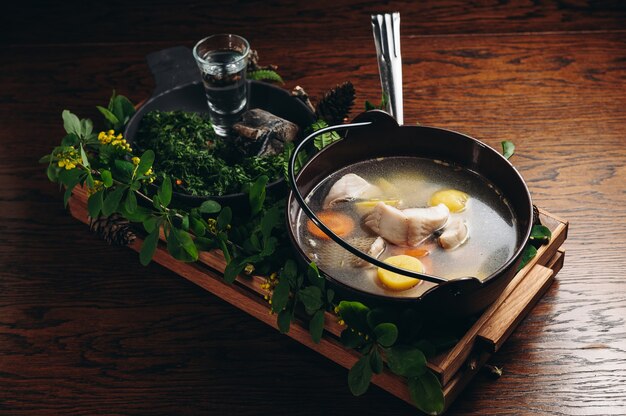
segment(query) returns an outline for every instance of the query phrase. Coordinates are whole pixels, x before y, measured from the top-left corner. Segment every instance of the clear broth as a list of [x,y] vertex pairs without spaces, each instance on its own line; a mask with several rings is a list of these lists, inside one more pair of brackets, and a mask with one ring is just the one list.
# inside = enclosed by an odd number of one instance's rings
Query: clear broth
[[[455,189],[468,193],[469,199],[466,209],[458,213],[451,213],[451,218],[460,217],[465,221],[469,229],[469,238],[464,244],[454,250],[445,250],[437,244],[436,237],[432,236],[421,245],[429,250],[429,254],[421,259],[426,273],[450,279],[472,276],[484,280],[507,262],[513,255],[520,239],[514,214],[500,191],[483,177],[469,170],[439,161],[414,157],[388,157],[361,162],[342,169],[329,176],[314,188],[305,199],[314,212],[320,212],[325,198],[333,184],[346,174],[353,173],[378,186],[383,179],[392,185],[393,191],[389,191],[390,186],[384,186],[382,199],[401,199],[400,209],[406,208],[427,207],[431,194],[443,189]],[[346,285],[371,294],[399,297],[416,297],[435,285],[424,281],[410,289],[402,291],[389,290],[378,280],[376,267],[362,267],[354,266],[358,259],[331,240],[321,239],[311,234],[307,228],[308,216],[298,209],[295,225],[299,245],[311,260],[316,262],[319,268],[336,280]],[[356,228],[343,239],[366,251],[376,235],[362,223],[364,209],[359,210],[354,202],[347,201],[336,204],[333,209],[353,218]],[[379,258],[383,260],[388,257],[402,253],[405,248],[392,245],[387,242],[387,247]]]

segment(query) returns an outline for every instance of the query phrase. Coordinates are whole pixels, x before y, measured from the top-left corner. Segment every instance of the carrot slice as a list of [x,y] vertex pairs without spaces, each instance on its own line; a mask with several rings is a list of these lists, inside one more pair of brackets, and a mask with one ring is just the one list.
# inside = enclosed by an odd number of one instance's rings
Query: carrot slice
[[[316,214],[322,223],[332,231],[339,236],[345,236],[352,232],[355,226],[354,221],[348,215],[334,211],[324,211]],[[307,223],[307,228],[310,233],[319,238],[330,240],[330,238],[318,227],[310,220]]]
[[403,250],[403,254],[413,257],[419,258],[427,256],[429,254],[429,250],[424,248],[411,248],[409,249]]

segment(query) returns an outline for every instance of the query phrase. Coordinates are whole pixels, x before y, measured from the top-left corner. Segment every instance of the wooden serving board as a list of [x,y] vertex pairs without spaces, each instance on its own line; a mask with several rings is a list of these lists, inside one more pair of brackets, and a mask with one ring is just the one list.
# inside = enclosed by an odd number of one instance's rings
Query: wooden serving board
[[[537,256],[519,271],[497,300],[485,311],[454,347],[436,357],[430,359],[428,365],[442,383],[447,408],[484,364],[503,344],[518,325],[544,294],[563,265],[564,253],[560,248],[567,237],[568,222],[540,209],[541,222],[552,231],[551,243],[539,248]],[[183,263],[172,258],[161,240],[153,260],[267,324],[277,329],[276,316],[268,313],[270,307],[264,297],[269,293],[261,286],[267,279],[261,276],[239,276],[233,284],[225,283],[222,277],[225,266],[225,261],[220,251],[202,252],[197,263]],[[319,344],[312,342],[308,329],[308,323],[298,318],[294,320],[287,335],[346,368],[351,368],[360,356],[356,351],[344,348],[338,339],[344,327],[338,324],[336,315],[326,312],[324,334]],[[386,370],[382,373],[373,376],[372,382],[397,397],[411,403],[406,380]],[[69,202],[71,214],[77,219],[88,224],[87,195],[84,189],[77,187]],[[129,246],[136,251],[140,250],[143,240],[139,237]]]

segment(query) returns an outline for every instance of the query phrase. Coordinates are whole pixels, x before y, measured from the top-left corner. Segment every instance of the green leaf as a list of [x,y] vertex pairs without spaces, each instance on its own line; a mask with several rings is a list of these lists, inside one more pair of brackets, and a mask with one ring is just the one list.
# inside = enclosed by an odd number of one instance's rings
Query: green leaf
[[365,103],[365,111],[368,111],[376,109],[377,107],[373,105],[370,101],[366,100]]
[[503,155],[506,159],[508,159],[514,154],[515,150],[515,146],[513,142],[506,140],[508,141],[502,141],[501,143],[502,147]]
[[390,308],[386,308],[379,307],[372,309],[368,312],[367,319],[368,326],[373,329],[377,326],[382,323],[389,322],[397,322],[398,318],[397,314]]
[[137,166],[136,173],[138,175],[145,175],[147,171],[151,168],[154,162],[155,154],[153,150],[148,150],[143,153]]
[[536,256],[538,252],[536,248],[531,244],[530,243],[525,246],[521,256],[522,259],[520,264],[518,267],[518,271],[522,269],[525,266]]
[[72,194],[73,189],[75,186],[76,185],[69,187],[65,190],[65,191],[63,199],[64,207],[67,207],[69,200]]
[[92,189],[95,187],[95,183],[92,175],[91,172],[87,172],[86,175],[85,180],[86,178],[85,182],[87,186],[87,187]]
[[280,75],[276,72],[272,70],[256,70],[254,71],[248,71],[247,74],[248,79],[254,80],[265,81],[270,81],[277,82],[283,84],[284,82]]
[[88,212],[90,217],[95,219],[98,218],[103,205],[103,197],[104,191],[100,190],[90,196],[88,200]]
[[113,175],[117,180],[125,183],[129,183],[133,177],[135,170],[135,166],[130,162],[124,160],[116,159],[114,163],[112,171]]
[[438,415],[443,412],[445,405],[445,401],[442,388],[436,376],[432,372],[428,371],[417,377],[411,377],[408,381],[408,387],[411,398],[418,409],[430,415]]
[[172,187],[171,180],[169,176],[165,176],[159,188],[158,193],[161,203],[165,208],[170,204],[172,196]]
[[107,193],[106,197],[103,202],[103,206],[102,211],[103,215],[107,217],[109,216],[118,210],[118,207],[126,189],[129,188],[126,186],[120,186]]
[[158,222],[160,225],[160,222],[161,218],[152,216],[143,221],[143,225],[146,232],[150,233],[154,230]]
[[230,224],[230,223],[232,219],[232,211],[230,207],[225,207],[223,208],[222,208],[216,220],[216,226],[218,230],[225,230]]
[[206,228],[203,222],[192,216],[191,216],[189,220],[190,220],[190,226],[193,233],[198,237],[204,236],[206,232]]
[[308,286],[298,291],[298,297],[304,306],[307,314],[311,315],[321,308],[323,306],[322,293],[321,288],[314,286]]
[[313,342],[317,344],[320,342],[323,333],[324,325],[324,310],[318,310],[313,316],[310,321],[309,326],[309,331],[311,335]]
[[56,165],[51,164],[47,167],[46,172],[48,179],[52,182],[57,182],[59,178],[59,174],[60,168]]
[[349,327],[353,328],[361,332],[369,332],[369,327],[367,323],[367,315],[371,309],[359,302],[353,301],[341,301],[338,306],[339,314]]
[[264,244],[266,244],[270,237],[274,228],[280,223],[280,212],[278,206],[275,205],[268,209],[265,213],[261,219],[260,223],[261,233],[264,240]]
[[198,260],[198,251],[189,233],[174,227],[172,227],[167,239],[167,247],[170,254],[176,259],[185,262],[190,262]]
[[158,244],[159,238],[159,228],[154,228],[152,232],[146,237],[142,245],[140,252],[140,260],[141,264],[145,266],[149,264],[156,250]]
[[398,336],[398,330],[395,324],[391,323],[381,323],[374,328],[374,335],[378,344],[384,347],[389,347],[393,345],[396,341]]
[[[328,132],[315,137],[314,142],[314,146],[319,150],[320,150],[337,141],[341,140],[341,136],[335,131],[331,131],[333,132]],[[313,123],[311,126],[312,131],[316,131],[326,127],[328,127],[328,125],[325,121],[320,119]]]
[[132,213],[137,209],[137,200],[134,192],[130,190],[129,190],[126,197],[125,204],[125,208],[127,212]]
[[329,305],[332,304],[334,297],[335,294],[334,290],[329,288],[329,289],[326,290],[326,294],[327,302]]
[[227,265],[224,272],[224,280],[228,283],[233,283],[237,277],[244,269],[247,262],[243,261],[231,260]]
[[107,188],[111,187],[113,185],[113,181],[111,173],[109,170],[102,170],[101,173],[101,178],[104,185]]
[[215,240],[211,238],[200,237],[196,237],[194,241],[198,251],[209,251],[214,249],[217,248],[217,244]]
[[284,309],[279,312],[277,318],[277,322],[279,330],[282,333],[286,333],[289,331],[291,320],[292,322],[293,315],[292,311],[288,310],[289,309]]
[[347,328],[342,331],[340,336],[340,340],[345,347],[350,348],[356,348],[361,346],[366,343],[364,336],[360,335],[355,331],[351,328]]
[[64,128],[68,134],[74,134],[79,137],[82,137],[82,127],[79,118],[68,110],[63,110],[62,115],[63,122],[64,124]]
[[278,283],[273,292],[271,300],[272,300],[272,310],[275,312],[279,312],[283,310],[286,306],[288,302],[289,298],[289,288],[290,290],[289,282],[285,279],[281,278]]
[[138,205],[134,211],[132,212],[127,211],[125,204],[121,204],[119,207],[119,213],[125,218],[131,222],[140,223],[146,220],[152,216],[152,211],[145,207]]
[[370,361],[370,368],[371,366],[373,372],[377,374],[378,374],[382,373],[383,369],[383,360],[381,355],[377,348],[376,347],[371,349],[371,351],[369,355]]
[[387,364],[392,372],[398,375],[406,377],[414,377],[422,375],[427,369],[427,363],[425,355],[417,348],[405,346],[396,346],[386,350]]
[[319,270],[314,262],[311,262],[307,269],[307,278],[310,283],[323,291],[325,287],[325,279],[320,275]]
[[280,276],[281,280],[284,280],[289,283],[292,287],[296,287],[297,269],[297,265],[293,259],[288,259],[285,263]]
[[104,117],[109,124],[108,126],[113,128],[118,125],[120,124],[120,120],[109,110],[108,109],[101,106],[97,106],[97,108]]
[[[295,146],[293,142],[286,142],[283,154],[285,159],[284,172],[285,181],[289,182],[288,176],[288,163],[295,149]],[[298,173],[306,163],[308,159],[307,152],[303,149],[297,154],[294,166],[294,173]]]
[[58,177],[59,181],[68,188],[72,188],[79,183],[84,173],[84,171],[78,168],[69,170],[61,169]]
[[62,140],[61,145],[63,146],[72,147],[78,144],[79,142],[79,137],[74,133],[68,133]]
[[349,371],[348,376],[348,384],[352,395],[359,396],[365,393],[369,386],[372,375],[372,370],[370,366],[370,360],[368,356],[364,356],[359,359]]
[[90,164],[85,151],[82,144],[80,144],[80,148],[81,158],[82,163],[85,168],[89,168],[90,166]]
[[199,212],[206,214],[212,214],[220,212],[221,208],[221,205],[217,202],[212,200],[208,200],[203,202],[199,208]]
[[549,228],[545,226],[539,224],[533,226],[531,232],[530,236],[530,240],[544,244],[548,243],[550,241],[552,234]]
[[189,231],[189,215],[183,215],[181,221],[181,228],[185,231]]
[[112,98],[110,105],[111,109],[118,119],[119,121],[119,128],[121,128],[127,123],[130,118],[136,111],[134,106],[124,95],[118,95]]
[[89,119],[83,119],[79,122],[81,123],[82,136],[86,139],[92,134],[93,128],[93,122]]
[[251,213],[253,216],[260,212],[263,206],[265,200],[266,194],[266,186],[269,180],[268,176],[262,175],[251,185],[249,193],[249,201],[251,209]]

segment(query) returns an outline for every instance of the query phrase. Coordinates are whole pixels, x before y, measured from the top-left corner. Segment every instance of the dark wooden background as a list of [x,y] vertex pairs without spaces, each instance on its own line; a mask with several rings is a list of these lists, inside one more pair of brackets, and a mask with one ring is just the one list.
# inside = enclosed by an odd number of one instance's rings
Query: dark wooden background
[[430,2],[314,1],[169,2],[157,0],[132,2],[112,1],[16,2],[3,6],[0,20],[0,415],[83,414],[414,414],[414,408],[373,386],[365,396],[354,399],[347,388],[347,371],[157,265],[142,267],[132,251],[106,245],[65,212],[57,188],[48,182],[37,160],[63,137],[60,113],[65,107],[83,116],[97,117],[95,106],[106,102],[113,88],[137,102],[150,94],[154,84],[143,58],[147,53],[175,45],[189,46],[210,33],[233,32],[246,36],[265,63],[278,63],[288,89],[300,84],[316,97],[334,85],[350,79],[357,89],[359,110],[365,99],[378,100],[380,91],[369,16],[372,12],[401,11],[406,120],[464,131],[498,148],[501,140],[513,140],[518,147],[513,161],[527,181],[537,205],[571,221],[565,266],[550,291],[491,362],[504,367],[504,376],[496,381],[480,375],[451,408],[448,414],[626,414],[626,3],[619,1],[434,1]]

